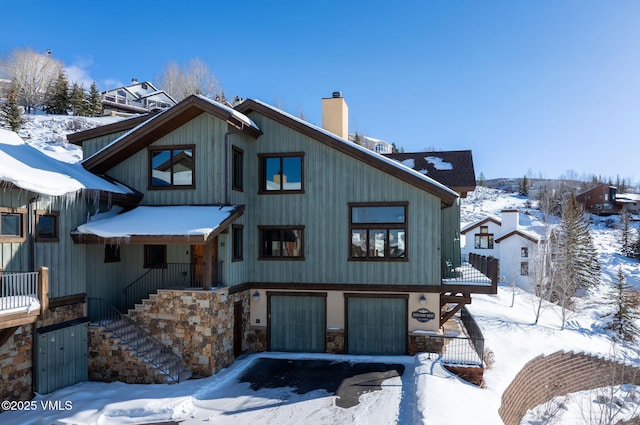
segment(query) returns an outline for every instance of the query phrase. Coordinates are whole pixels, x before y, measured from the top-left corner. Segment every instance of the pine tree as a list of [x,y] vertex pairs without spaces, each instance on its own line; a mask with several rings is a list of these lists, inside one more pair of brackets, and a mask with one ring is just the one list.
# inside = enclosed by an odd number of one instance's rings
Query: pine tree
[[630,238],[630,227],[631,217],[629,213],[626,211],[620,214],[620,222],[622,226],[621,245],[621,253],[628,257],[633,257],[633,247]]
[[594,244],[581,206],[576,200],[575,195],[572,194],[565,202],[563,206],[562,215],[557,234],[557,249],[554,264],[553,286],[554,290],[554,298],[562,309],[562,326],[563,330],[566,322],[568,310],[571,306],[572,298],[579,288],[589,289],[595,287],[599,282],[600,269]]
[[527,176],[525,175],[521,181],[520,187],[519,190],[519,194],[523,196],[528,196],[528,188],[529,184]]
[[88,108],[86,95],[83,87],[74,82],[72,87],[69,101],[73,115],[78,116],[86,116]]
[[50,85],[45,98],[44,107],[45,112],[49,114],[60,114],[62,115],[67,114],[70,107],[70,100],[68,82],[64,72],[60,71],[55,82]]
[[636,322],[640,317],[640,298],[630,285],[627,284],[622,268],[620,267],[617,274],[617,281],[609,294],[608,299],[615,309],[610,313],[602,316],[611,320],[604,328],[615,332],[616,336],[626,341],[632,341],[640,336],[640,328]]
[[24,122],[18,102],[17,92],[14,86],[11,85],[7,99],[0,107],[0,122],[7,128],[15,132],[19,130]]
[[484,175],[481,171],[477,185],[483,187],[486,185],[486,180]]
[[102,104],[100,92],[98,91],[96,82],[94,81],[91,85],[88,100],[88,107],[87,114],[93,117],[102,115]]

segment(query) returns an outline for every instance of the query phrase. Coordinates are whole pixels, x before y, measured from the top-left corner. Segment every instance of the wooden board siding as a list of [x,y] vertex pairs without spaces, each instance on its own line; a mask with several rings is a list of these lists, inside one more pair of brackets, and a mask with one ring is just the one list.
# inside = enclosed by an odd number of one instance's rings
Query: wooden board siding
[[83,154],[83,158],[88,158],[121,136],[126,133],[126,131],[122,131],[94,138],[83,142],[82,145]]
[[[28,224],[27,235],[24,242],[0,243],[0,268],[11,271],[30,271],[42,266],[49,267],[49,298],[56,298],[85,293],[86,289],[85,279],[86,259],[84,247],[74,244],[70,236],[70,232],[86,220],[88,201],[82,198],[69,197],[51,198],[41,195],[32,206],[35,210],[60,212],[58,219],[58,240],[54,242],[31,242],[28,236]],[[13,189],[0,190],[0,206],[19,208],[25,210],[25,220],[28,220],[26,212],[30,201],[38,195],[31,192]]]
[[[245,216],[245,262],[254,263],[251,275],[263,282],[301,282],[328,283],[332,282],[440,285],[441,202],[438,197],[403,182],[390,175],[257,114],[250,116],[263,131],[263,135],[245,152],[247,175],[245,186],[247,209]],[[408,202],[408,261],[392,262],[349,261],[350,240],[348,202]],[[258,153],[304,152],[304,194],[258,194]],[[260,225],[304,226],[304,261],[280,261],[258,260],[258,229]]]
[[[149,162],[147,148],[143,149],[108,171],[107,174],[120,181],[124,182],[144,194],[143,205],[190,205],[224,203],[226,194],[225,187],[225,166],[224,137],[228,130],[228,126],[226,122],[207,114],[202,114],[155,142],[151,146],[195,145],[195,189],[180,188],[175,190],[148,190],[148,183]],[[235,143],[236,138],[247,137],[233,134],[228,138]]]
[[451,261],[454,266],[459,265],[461,260],[460,251],[460,205],[459,200],[451,206],[442,210],[442,255],[443,260]]

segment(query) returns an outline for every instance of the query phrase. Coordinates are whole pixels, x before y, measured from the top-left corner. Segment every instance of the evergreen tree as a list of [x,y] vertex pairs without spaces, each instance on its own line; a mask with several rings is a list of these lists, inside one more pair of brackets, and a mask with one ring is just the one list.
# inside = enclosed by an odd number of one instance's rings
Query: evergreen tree
[[18,102],[17,92],[13,84],[12,84],[9,90],[8,96],[5,102],[0,107],[0,121],[4,127],[16,132],[19,130],[24,123]]
[[60,71],[57,80],[50,85],[45,98],[44,107],[45,112],[49,114],[60,114],[62,115],[67,114],[70,107],[70,100],[68,82],[64,72]]
[[576,200],[575,195],[571,194],[563,206],[561,219],[557,234],[557,248],[554,267],[553,283],[555,300],[562,307],[562,329],[566,323],[568,309],[571,307],[572,298],[580,287],[588,289],[595,287],[599,282],[600,267],[598,261],[594,244],[581,206]]
[[631,217],[629,213],[626,211],[620,214],[620,222],[622,226],[621,245],[621,253],[628,257],[633,257],[633,247],[630,238],[630,227]]
[[362,145],[362,137],[356,130],[354,137],[353,142],[358,145]]
[[391,148],[391,153],[395,154],[396,153],[402,153],[404,150],[402,148],[398,148],[398,146],[393,141]]
[[486,184],[486,180],[484,175],[481,171],[478,182],[478,186],[484,187]]
[[74,82],[72,86],[70,98],[69,100],[71,108],[72,114],[76,116],[86,116],[88,109],[88,102],[85,93],[84,88],[80,85]]
[[87,114],[93,117],[102,115],[102,104],[101,97],[100,93],[97,88],[97,85],[94,80],[91,85],[89,93],[88,102]]
[[620,267],[617,274],[617,281],[608,296],[610,303],[614,306],[614,310],[610,313],[602,317],[611,319],[609,323],[604,328],[615,332],[616,336],[626,341],[632,341],[640,335],[640,328],[636,322],[640,317],[640,298],[637,293],[631,286],[627,284],[622,268]]
[[528,196],[528,188],[529,184],[527,176],[525,175],[521,181],[519,190],[519,194],[523,196]]

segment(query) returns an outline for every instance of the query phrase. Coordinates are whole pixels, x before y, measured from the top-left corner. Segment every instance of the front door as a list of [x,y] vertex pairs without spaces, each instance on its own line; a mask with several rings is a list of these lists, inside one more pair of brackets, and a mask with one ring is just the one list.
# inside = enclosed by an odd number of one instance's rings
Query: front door
[[[207,251],[205,245],[191,245],[191,262],[192,266],[191,277],[191,282],[193,287],[205,287],[206,263],[205,259],[206,257],[205,252]],[[208,283],[212,286],[217,286],[218,282],[217,257],[217,236],[211,243],[211,254],[210,258],[212,270],[212,281]]]

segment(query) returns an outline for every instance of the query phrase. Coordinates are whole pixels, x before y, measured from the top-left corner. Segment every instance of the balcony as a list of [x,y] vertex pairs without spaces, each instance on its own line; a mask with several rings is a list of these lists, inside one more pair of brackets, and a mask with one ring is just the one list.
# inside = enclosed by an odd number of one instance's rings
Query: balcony
[[493,294],[497,293],[499,270],[499,260],[492,257],[481,256],[476,254],[471,253],[468,258],[464,258],[457,267],[451,260],[445,260],[442,270],[442,290],[448,292],[476,293]]
[[47,311],[49,302],[48,295],[48,268],[42,267],[35,272],[14,272],[0,271],[0,329],[12,328],[26,324],[35,322],[41,314]]

